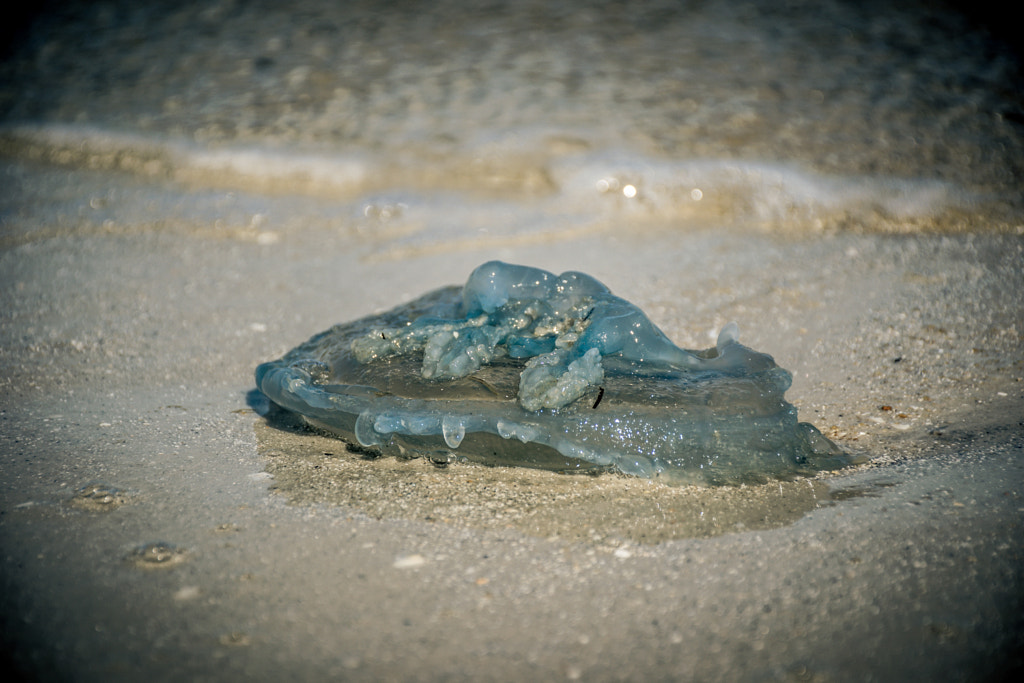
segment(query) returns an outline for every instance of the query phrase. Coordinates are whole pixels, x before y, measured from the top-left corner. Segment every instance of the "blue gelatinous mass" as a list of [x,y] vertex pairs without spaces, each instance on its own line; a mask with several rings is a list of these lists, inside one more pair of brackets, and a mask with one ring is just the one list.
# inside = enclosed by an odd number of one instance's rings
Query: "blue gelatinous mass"
[[783,399],[792,377],[769,356],[741,345],[734,322],[723,329],[714,348],[696,352],[676,347],[638,307],[614,295],[595,278],[575,271],[556,275],[540,269],[491,261],[475,269],[464,286],[443,288],[385,313],[333,327],[279,358],[256,368],[256,385],[273,402],[304,417],[308,422],[367,448],[409,457],[426,456],[439,463],[461,458],[497,465],[521,465],[565,471],[610,470],[677,483],[740,483],[795,476],[848,465],[852,460],[810,424],[798,422],[795,408]]

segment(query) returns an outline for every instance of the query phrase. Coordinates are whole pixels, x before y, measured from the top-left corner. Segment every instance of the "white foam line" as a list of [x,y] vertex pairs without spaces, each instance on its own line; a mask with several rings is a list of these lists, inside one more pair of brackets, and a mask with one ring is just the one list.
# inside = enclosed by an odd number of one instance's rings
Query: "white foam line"
[[364,188],[369,176],[368,166],[365,162],[351,158],[331,157],[320,155],[281,153],[272,151],[244,149],[199,151],[189,154],[182,166],[188,169],[254,181],[261,186],[278,181],[290,183],[307,182],[312,190],[336,190],[346,192]]
[[904,218],[931,216],[968,202],[964,192],[942,181],[871,177],[847,177],[825,176],[789,164],[727,160],[646,160],[624,154],[598,154],[564,160],[554,174],[567,195],[588,199],[597,194],[619,194],[628,199],[634,198],[658,210],[690,200],[695,204],[724,197],[763,220],[777,220],[795,212],[803,214],[828,213],[846,210],[860,211],[877,209],[893,217]]
[[164,174],[181,181],[242,188],[254,186],[264,191],[277,189],[304,194],[348,194],[363,190],[371,174],[367,163],[360,158],[244,148],[203,149],[187,142],[172,141],[84,126],[53,124],[42,126],[20,126],[0,130],[0,136],[25,146],[48,149],[55,160],[83,163],[90,167],[138,171],[151,175]]
[[[556,200],[571,213],[615,215],[630,205],[653,217],[670,218],[684,213],[714,217],[728,211],[740,217],[770,222],[816,218],[837,213],[869,214],[876,211],[898,219],[933,216],[947,209],[967,204],[969,199],[962,190],[938,181],[869,177],[824,176],[789,164],[730,160],[668,160],[647,158],[626,152],[608,151],[539,159],[537,163],[546,166],[558,189]],[[223,187],[267,193],[346,197],[411,181],[397,166],[388,172],[387,160],[373,161],[362,155],[323,154],[247,147],[203,148],[196,144],[77,125],[50,124],[0,129],[0,141],[30,149],[31,154],[64,163],[124,170],[153,176],[164,175],[181,182],[207,187]],[[423,188],[435,191],[465,189],[444,186],[445,173],[428,174],[438,186]],[[616,203],[595,202],[596,197],[606,194],[619,195]]]

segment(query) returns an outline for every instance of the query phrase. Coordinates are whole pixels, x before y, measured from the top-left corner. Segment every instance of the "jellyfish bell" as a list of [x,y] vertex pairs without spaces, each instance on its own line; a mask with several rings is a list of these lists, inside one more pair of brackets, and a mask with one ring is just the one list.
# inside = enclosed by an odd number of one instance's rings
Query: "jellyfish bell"
[[333,327],[256,370],[256,385],[271,401],[351,443],[387,454],[428,457],[438,463],[461,459],[493,465],[516,465],[570,472],[608,470],[675,483],[728,484],[790,478],[847,465],[854,460],[809,424],[798,421],[796,408],[783,398],[792,377],[769,356],[741,345],[736,323],[726,325],[712,349],[694,351],[677,347],[638,307],[616,296],[595,278],[574,271],[557,275],[541,269],[492,261],[477,267],[463,287],[446,287],[380,314]]

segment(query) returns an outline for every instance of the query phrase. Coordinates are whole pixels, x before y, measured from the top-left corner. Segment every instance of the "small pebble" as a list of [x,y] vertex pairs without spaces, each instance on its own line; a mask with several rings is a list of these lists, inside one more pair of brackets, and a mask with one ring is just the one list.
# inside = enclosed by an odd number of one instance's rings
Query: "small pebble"
[[188,601],[197,598],[201,593],[199,586],[185,586],[176,591],[173,596],[176,601]]
[[165,542],[152,542],[134,549],[126,558],[129,562],[139,568],[149,569],[154,568],[163,568],[176,566],[184,562],[188,556],[188,552]]
[[251,639],[249,635],[241,632],[234,632],[222,635],[221,635],[218,640],[221,645],[226,646],[242,647],[250,645]]
[[73,497],[69,500],[69,504],[80,509],[92,511],[109,511],[121,506],[127,501],[127,497],[115,487],[99,482],[93,482],[78,490]]
[[417,568],[424,565],[426,563],[426,559],[421,554],[413,554],[397,558],[393,564],[393,567],[397,569],[404,569]]

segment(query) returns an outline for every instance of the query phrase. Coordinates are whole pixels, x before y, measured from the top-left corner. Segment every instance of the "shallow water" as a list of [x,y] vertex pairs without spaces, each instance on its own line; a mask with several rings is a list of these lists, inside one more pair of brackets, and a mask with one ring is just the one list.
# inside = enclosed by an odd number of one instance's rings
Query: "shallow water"
[[[955,12],[835,1],[802,5],[652,2],[629,8],[610,3],[580,8],[570,2],[468,7],[454,0],[423,9],[400,3],[383,12],[373,3],[304,2],[299,13],[261,2],[134,7],[71,5],[62,13],[41,17],[0,73],[0,113],[7,127],[0,141],[9,153],[77,167],[105,167],[207,187],[347,198],[348,211],[333,211],[363,233],[386,233],[391,255],[547,238],[650,222],[676,226],[739,222],[777,229],[1015,227],[1021,201],[1017,179],[1024,150],[1015,54]],[[188,26],[188,50],[180,43]]]

